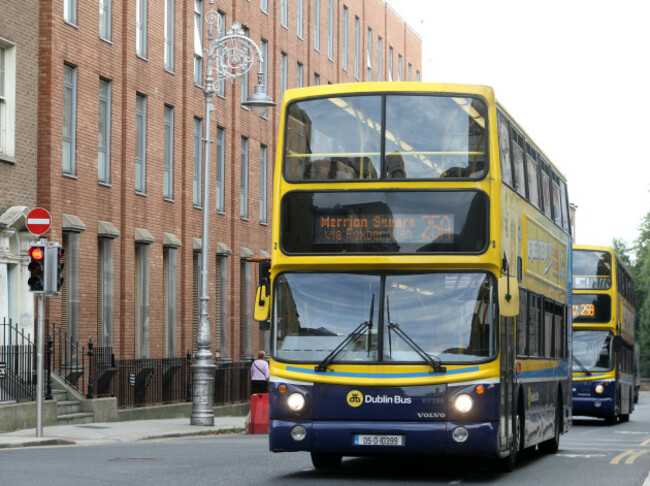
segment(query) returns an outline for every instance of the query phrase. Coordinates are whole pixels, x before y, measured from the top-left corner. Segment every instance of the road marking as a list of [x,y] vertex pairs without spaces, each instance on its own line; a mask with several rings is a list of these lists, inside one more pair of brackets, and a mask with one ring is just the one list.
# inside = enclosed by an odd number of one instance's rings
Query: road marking
[[635,451],[633,450],[628,450],[617,456],[610,461],[610,464],[617,464],[625,457],[635,453]]
[[606,454],[556,454],[556,455],[561,457],[576,458],[585,458],[602,457],[606,457]]
[[625,464],[633,464],[634,460],[635,460],[642,455],[648,453],[648,450],[642,450],[640,451],[626,459]]
[[646,440],[639,445],[643,446],[647,446],[650,445],[650,439],[648,439]]

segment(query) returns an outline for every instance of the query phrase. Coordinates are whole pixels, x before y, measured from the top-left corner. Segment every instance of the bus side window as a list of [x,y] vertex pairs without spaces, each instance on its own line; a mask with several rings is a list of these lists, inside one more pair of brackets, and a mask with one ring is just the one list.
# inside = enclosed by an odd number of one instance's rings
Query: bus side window
[[497,122],[498,126],[499,145],[501,169],[503,182],[512,187],[513,187],[512,167],[510,141],[510,125],[508,120],[502,112],[498,112]]
[[550,179],[549,175],[547,171],[549,167],[545,164],[543,164],[541,172],[541,183],[543,208],[544,212],[549,219],[552,219],[551,208],[550,183]]
[[516,355],[524,357],[529,355],[528,344],[527,319],[527,308],[528,302],[526,290],[520,289],[520,300],[519,298],[520,307],[519,314],[516,319],[516,325],[517,351]]
[[524,147],[523,136],[519,134],[513,127],[512,132],[512,146],[514,166],[515,186],[516,191],[523,197],[526,198],[525,168],[524,167]]

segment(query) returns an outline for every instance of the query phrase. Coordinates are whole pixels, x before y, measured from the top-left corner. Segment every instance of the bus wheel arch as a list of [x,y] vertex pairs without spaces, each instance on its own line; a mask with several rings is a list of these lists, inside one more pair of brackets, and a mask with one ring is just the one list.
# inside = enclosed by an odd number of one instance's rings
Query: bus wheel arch
[[545,454],[555,454],[559,448],[560,436],[563,429],[563,417],[564,419],[562,393],[561,387],[558,388],[555,410],[554,431],[554,436],[551,438],[538,444],[539,451]]

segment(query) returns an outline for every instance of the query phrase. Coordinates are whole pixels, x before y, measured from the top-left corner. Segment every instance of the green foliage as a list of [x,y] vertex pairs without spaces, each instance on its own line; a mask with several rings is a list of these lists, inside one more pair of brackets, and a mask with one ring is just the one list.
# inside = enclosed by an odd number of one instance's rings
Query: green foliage
[[630,266],[634,278],[635,290],[635,297],[636,319],[635,323],[637,343],[640,345],[641,359],[641,371],[643,377],[650,377],[650,294],[647,289],[650,289],[650,211],[645,217],[640,227],[640,234],[636,241],[633,249],[635,253],[635,259],[634,264]]

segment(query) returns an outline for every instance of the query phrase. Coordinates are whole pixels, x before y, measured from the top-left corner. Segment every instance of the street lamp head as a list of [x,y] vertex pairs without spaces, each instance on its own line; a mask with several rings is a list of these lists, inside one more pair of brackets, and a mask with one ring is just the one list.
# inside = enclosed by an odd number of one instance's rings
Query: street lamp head
[[260,117],[266,116],[268,108],[276,105],[271,98],[265,91],[264,85],[258,83],[255,87],[253,94],[249,95],[246,101],[242,103],[243,105],[251,108],[254,114]]

